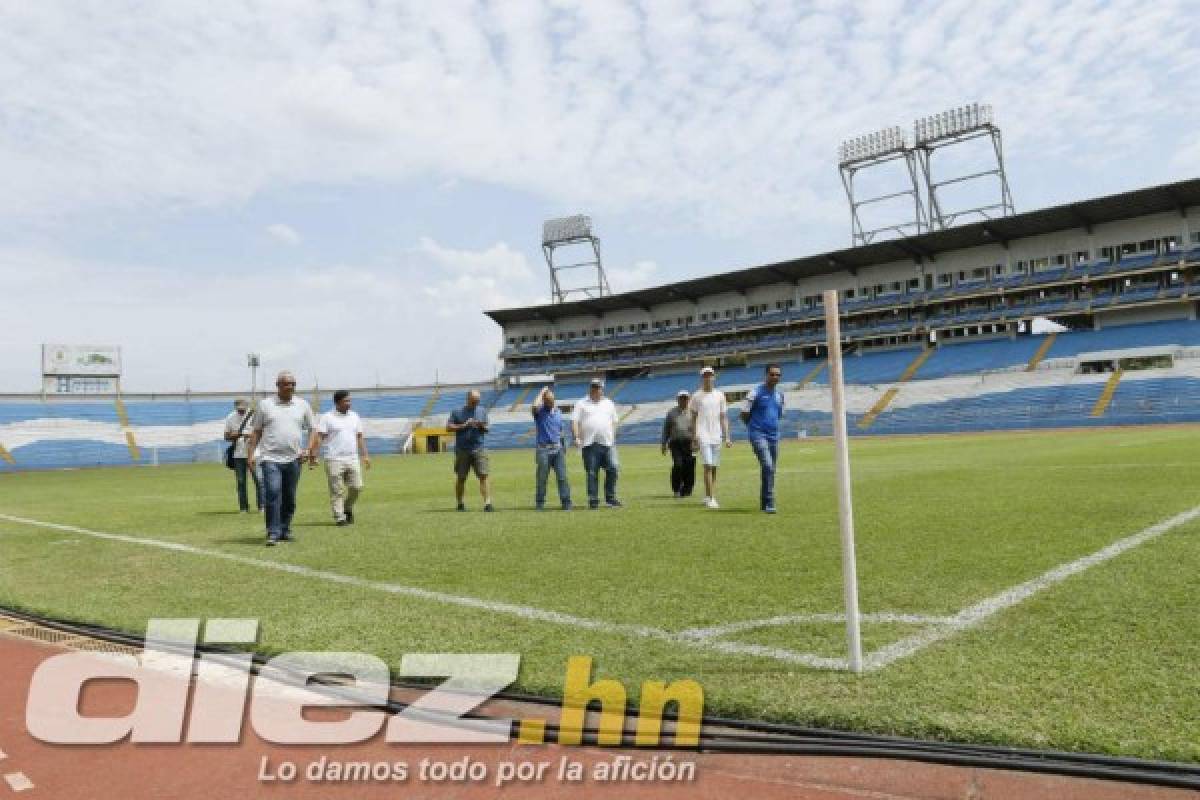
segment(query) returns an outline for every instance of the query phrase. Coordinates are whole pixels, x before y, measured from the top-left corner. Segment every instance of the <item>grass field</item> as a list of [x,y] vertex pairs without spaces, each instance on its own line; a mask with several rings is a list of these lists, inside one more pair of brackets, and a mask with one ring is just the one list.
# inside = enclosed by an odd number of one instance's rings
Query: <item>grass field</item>
[[[0,478],[0,514],[192,547],[179,550],[0,519],[0,604],[141,632],[150,616],[258,617],[264,651],[327,649],[371,651],[396,665],[404,652],[521,652],[520,689],[558,694],[569,654],[594,655],[599,676],[618,678],[633,691],[642,680],[693,677],[706,688],[708,712],[876,731],[1200,761],[1200,591],[1200,519],[1185,518],[1114,557],[1049,582],[1043,590],[975,617],[962,611],[1200,504],[1200,432],[1189,427],[855,441],[852,448],[865,645],[876,668],[860,676],[822,667],[844,656],[839,552],[831,448],[827,441],[789,442],[782,447],[778,516],[757,512],[757,467],[744,442],[726,453],[718,513],[669,496],[668,461],[653,448],[623,448],[622,510],[532,511],[532,455],[528,451],[492,453],[498,514],[482,514],[472,493],[472,513],[454,513],[448,456],[378,458],[352,529],[331,526],[322,472],[305,472],[293,545],[264,549],[260,519],[234,513],[232,474],[216,465],[6,475]],[[577,501],[583,500],[583,474],[572,454],[572,481]],[[308,568],[308,572],[272,569],[280,563]]]

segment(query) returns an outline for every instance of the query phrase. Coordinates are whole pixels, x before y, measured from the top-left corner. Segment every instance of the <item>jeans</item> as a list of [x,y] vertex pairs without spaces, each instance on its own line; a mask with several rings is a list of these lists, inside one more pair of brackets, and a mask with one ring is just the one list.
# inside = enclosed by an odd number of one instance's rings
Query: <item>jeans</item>
[[538,446],[535,452],[536,461],[535,504],[539,509],[544,506],[548,478],[551,468],[555,472],[560,503],[565,508],[571,506],[571,497],[567,474],[566,459],[564,449],[560,446]]
[[610,446],[599,444],[592,444],[582,447],[582,456],[587,479],[587,489],[590,506],[598,506],[598,471],[603,468],[605,472],[605,481],[604,488],[606,502],[616,502],[616,489],[619,466],[615,446]]
[[298,459],[291,462],[281,463],[266,461],[262,462],[266,525],[268,537],[276,541],[290,534],[290,526],[296,507],[296,492],[302,469],[302,462]]
[[247,458],[234,458],[233,460],[239,508],[242,511],[249,511],[249,506],[247,488],[247,475],[249,471],[255,486],[256,508],[261,511],[263,504],[263,493],[257,469],[251,472],[247,468]]
[[691,441],[673,440],[669,442],[669,447],[672,458],[672,466],[670,479],[672,491],[679,496],[686,497],[691,495],[694,487],[696,475],[696,460]]
[[764,437],[751,437],[750,443],[755,455],[759,461],[761,477],[760,496],[760,509],[772,508],[775,506],[774,484],[778,458],[778,441]]

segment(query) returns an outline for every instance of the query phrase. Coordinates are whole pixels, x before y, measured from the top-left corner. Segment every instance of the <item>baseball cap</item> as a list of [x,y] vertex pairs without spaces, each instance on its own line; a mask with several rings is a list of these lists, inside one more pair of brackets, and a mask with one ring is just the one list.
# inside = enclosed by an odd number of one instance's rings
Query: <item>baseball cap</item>
[[706,374],[715,374],[715,370],[709,366],[705,366],[707,367],[703,367],[700,373],[702,376]]
[[600,378],[593,378],[590,382],[589,386],[596,386],[603,387],[605,382]]
[[686,397],[690,396],[689,392],[685,390],[681,390],[677,392],[677,398],[680,397]]

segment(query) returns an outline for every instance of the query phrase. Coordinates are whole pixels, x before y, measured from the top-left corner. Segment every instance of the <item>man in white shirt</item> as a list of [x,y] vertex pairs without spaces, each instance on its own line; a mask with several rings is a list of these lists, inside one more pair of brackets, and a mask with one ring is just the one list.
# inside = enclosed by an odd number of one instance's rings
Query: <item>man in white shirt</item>
[[251,454],[247,467],[253,470],[257,461],[262,467],[267,537],[267,547],[292,540],[290,525],[296,509],[296,493],[304,460],[313,463],[316,437],[314,416],[311,407],[304,399],[295,396],[296,379],[291,372],[283,371],[276,379],[277,397],[264,399],[256,411],[253,423],[253,432],[247,445],[247,452]]
[[237,495],[240,512],[249,513],[247,485],[248,474],[254,481],[257,510],[261,511],[263,502],[262,490],[257,471],[248,470],[248,460],[247,443],[251,435],[251,428],[254,412],[249,410],[249,403],[243,398],[237,398],[234,402],[235,410],[226,417],[224,427],[224,438],[233,449],[232,466],[235,475]]
[[322,447],[331,500],[331,507],[336,526],[340,527],[354,523],[354,508],[363,487],[362,467],[371,468],[360,416],[351,409],[352,401],[348,390],[337,390],[333,396],[334,410],[322,414],[317,422],[316,431]]
[[572,418],[572,428],[576,445],[581,449],[587,480],[589,508],[596,509],[599,504],[598,472],[602,468],[605,472],[604,488],[606,505],[611,508],[618,508],[622,506],[616,495],[616,490],[619,467],[615,445],[615,435],[618,416],[614,403],[604,395],[603,381],[597,378],[590,381],[589,394],[575,405]]
[[695,437],[699,450],[704,473],[705,493],[704,505],[713,510],[719,508],[716,498],[717,471],[719,466],[721,446],[732,447],[727,414],[728,408],[724,392],[715,388],[715,370],[711,367],[704,367],[701,372],[702,388],[692,395],[689,407],[692,416]]

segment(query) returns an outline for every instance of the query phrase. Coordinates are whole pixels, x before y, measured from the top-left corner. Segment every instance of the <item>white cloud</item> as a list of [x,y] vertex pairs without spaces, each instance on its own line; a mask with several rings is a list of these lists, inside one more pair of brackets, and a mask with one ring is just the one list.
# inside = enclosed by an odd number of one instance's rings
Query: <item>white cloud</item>
[[444,382],[490,379],[501,343],[499,329],[479,309],[537,302],[541,290],[519,256],[501,242],[478,251],[446,247],[429,238],[422,241],[384,267],[341,264],[266,271],[259,267],[225,268],[192,272],[134,264],[85,262],[44,252],[0,250],[0,271],[7,294],[22,301],[5,306],[6,334],[0,341],[0,387],[32,391],[39,384],[39,345],[46,341],[115,343],[123,347],[126,390],[234,389],[245,380],[244,354],[259,351],[267,373],[289,367],[306,382],[319,378],[321,386],[429,383],[437,373]]
[[283,244],[290,246],[296,246],[302,241],[302,237],[295,229],[288,225],[283,223],[276,223],[267,226],[264,231],[273,239]]
[[1188,79],[1200,64],[1200,18],[1185,0],[1074,0],[1070,2],[945,0],[849,4],[743,3],[539,3],[415,2],[320,4],[249,0],[217,7],[195,0],[153,5],[118,0],[98,6],[46,0],[0,6],[0,77],[7,89],[0,121],[0,170],[6,182],[0,213],[23,217],[115,205],[238,203],[267,189],[317,182],[394,181],[421,174],[493,182],[602,212],[654,209],[657,216],[731,234],[800,220],[840,225],[845,215],[833,170],[833,149],[842,137],[977,99],[995,103],[1012,161],[1056,158],[1060,172],[1121,165],[1144,153],[1146,140],[1167,135],[1165,159],[1144,169],[1164,179],[1175,143],[1161,128],[1193,129],[1198,115]]

